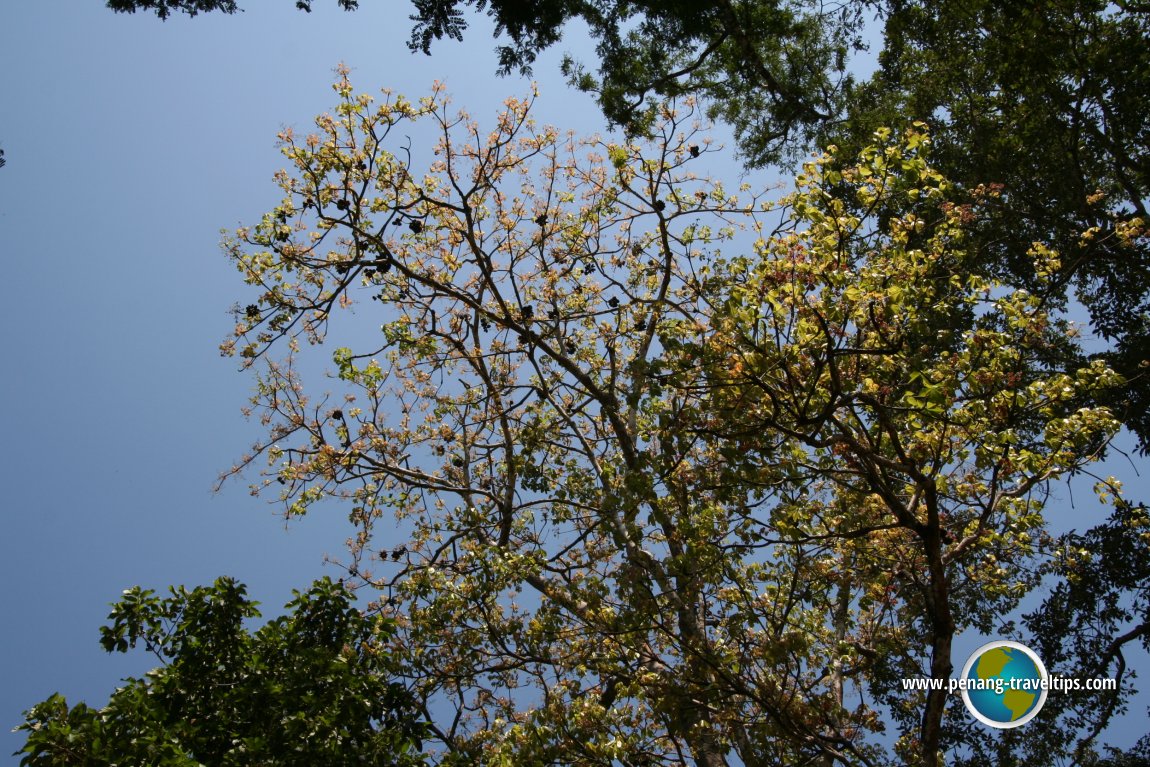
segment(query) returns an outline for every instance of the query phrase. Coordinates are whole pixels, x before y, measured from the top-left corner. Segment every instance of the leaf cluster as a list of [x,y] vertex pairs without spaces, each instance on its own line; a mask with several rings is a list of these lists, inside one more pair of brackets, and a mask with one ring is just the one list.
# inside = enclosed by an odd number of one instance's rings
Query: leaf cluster
[[[219,12],[230,15],[242,10],[235,0],[107,0],[106,7],[118,13],[135,13],[136,11],[155,12],[158,18],[165,20],[174,12],[187,14],[190,18],[202,13]],[[357,10],[359,0],[337,0],[339,7],[346,11]],[[296,0],[296,8],[311,13],[313,0]]]
[[[1146,201],[1150,192],[1149,139],[1143,95],[1150,86],[1150,17],[1138,4],[1061,0],[1037,8],[1025,3],[891,3],[885,8],[881,65],[870,80],[857,86],[847,102],[842,123],[828,125],[822,138],[856,150],[867,144],[873,129],[924,120],[931,124],[935,147],[934,162],[954,182],[968,190],[992,184],[999,192],[969,233],[979,241],[980,267],[1016,286],[1042,293],[1053,304],[1075,297],[1087,308],[1094,333],[1105,342],[1104,359],[1129,380],[1128,388],[1107,402],[1146,445],[1147,379],[1141,366],[1147,356],[1147,297],[1150,293]],[[1052,281],[1036,276],[1028,254],[1033,242],[1044,242],[1060,254]],[[1075,365],[1086,353],[1073,345],[1050,352],[1052,364]]]
[[394,629],[388,621],[368,618],[353,606],[349,590],[325,577],[285,606],[290,612],[249,633],[242,624],[260,614],[241,583],[222,577],[209,587],[175,588],[166,599],[138,587],[125,591],[101,631],[101,643],[108,652],[124,652],[139,646],[154,654],[163,664],[140,679],[128,679],[100,709],[68,702],[58,693],[31,708],[19,730],[28,733],[20,764],[29,766],[143,764],[166,765],[413,765],[422,763],[418,751],[425,729],[406,689],[392,678],[396,668],[385,646]]

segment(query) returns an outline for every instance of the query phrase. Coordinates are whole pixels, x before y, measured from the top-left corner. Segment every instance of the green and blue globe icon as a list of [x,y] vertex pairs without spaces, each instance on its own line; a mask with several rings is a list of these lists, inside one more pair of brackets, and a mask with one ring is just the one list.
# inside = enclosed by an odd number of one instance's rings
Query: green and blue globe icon
[[1035,717],[1045,703],[1048,691],[1047,672],[1043,663],[1033,651],[1018,642],[1001,640],[987,643],[975,651],[967,661],[962,673],[962,695],[967,708],[976,719],[989,726],[1002,729],[1020,726]]

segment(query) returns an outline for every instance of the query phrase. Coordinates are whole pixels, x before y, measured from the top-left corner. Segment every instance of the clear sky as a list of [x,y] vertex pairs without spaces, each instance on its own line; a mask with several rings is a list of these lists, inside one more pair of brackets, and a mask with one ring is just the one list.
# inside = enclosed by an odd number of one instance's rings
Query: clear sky
[[[530,90],[522,78],[496,79],[490,26],[480,19],[464,43],[441,42],[431,58],[408,52],[407,2],[367,2],[356,14],[337,11],[334,0],[317,0],[312,15],[294,11],[292,0],[242,0],[246,13],[160,20],[153,15],[115,15],[99,0],[0,0],[0,144],[9,163],[0,172],[0,294],[4,311],[0,352],[0,615],[0,764],[24,741],[10,731],[26,708],[59,690],[72,700],[101,704],[123,676],[140,674],[154,664],[143,654],[108,656],[98,645],[98,628],[122,590],[136,584],[160,590],[171,584],[204,585],[223,574],[242,579],[270,614],[325,570],[324,555],[341,556],[349,527],[340,513],[283,524],[275,508],[249,496],[242,480],[213,493],[215,479],[261,432],[239,414],[253,381],[216,350],[231,326],[228,307],[245,297],[239,276],[219,250],[220,229],[253,222],[280,199],[271,175],[284,165],[274,137],[285,124],[306,129],[314,115],[333,107],[332,68],[345,61],[359,90],[389,87],[417,98],[437,79],[445,81],[456,102],[481,120],[494,114],[504,98]],[[586,133],[603,129],[592,101],[566,88],[556,70],[559,55],[582,42],[576,36],[540,61],[535,74],[543,89],[534,114],[541,121]],[[1095,520],[1063,504],[1062,525],[1086,529]],[[968,636],[954,653],[957,667],[982,639]],[[1085,490],[1077,497],[1082,508],[1093,510]],[[1134,705],[1134,723],[1146,707]]]

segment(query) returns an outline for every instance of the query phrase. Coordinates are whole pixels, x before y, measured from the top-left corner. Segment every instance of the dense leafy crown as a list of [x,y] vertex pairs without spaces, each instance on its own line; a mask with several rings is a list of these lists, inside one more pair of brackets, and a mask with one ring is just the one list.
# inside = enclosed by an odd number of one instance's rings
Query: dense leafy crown
[[[1047,484],[1096,460],[1118,426],[1108,408],[1089,404],[1122,382],[1101,360],[1062,370],[1047,362],[1074,332],[1035,292],[1001,287],[984,268],[972,230],[1001,192],[992,186],[961,193],[928,164],[926,126],[875,131],[872,145],[852,157],[833,150],[804,166],[794,193],[772,204],[747,188],[734,193],[694,172],[698,158],[713,150],[695,122],[693,101],[661,106],[648,143],[577,140],[530,120],[530,100],[509,100],[491,129],[450,110],[439,89],[420,101],[357,94],[342,73],[337,108],[305,136],[283,132],[282,202],[256,225],[239,231],[226,248],[258,296],[242,310],[224,351],[265,366],[253,406],[270,433],[237,470],[263,456],[268,468],[256,491],[277,493],[289,514],[303,514],[326,498],[345,498],[355,528],[350,571],[375,588],[402,628],[396,647],[428,709],[452,711],[435,728],[444,764],[653,764],[800,763],[819,758],[850,764],[888,763],[879,737],[887,710],[901,759],[926,765],[963,735],[947,733],[946,696],[899,690],[900,676],[950,676],[952,637],[965,628],[991,629],[1037,582],[1036,567],[1050,557],[1042,507]],[[379,329],[332,351],[339,391],[315,402],[303,382],[300,340],[319,346],[352,313]],[[395,135],[425,135],[438,134],[427,172],[415,169],[419,147],[396,146]],[[1058,254],[1035,243],[1029,257],[1041,280],[1058,274]],[[379,521],[394,514],[411,537],[401,545],[376,539]]]
[[392,633],[392,622],[367,618],[353,604],[349,590],[325,577],[285,606],[291,612],[250,633],[242,625],[260,614],[243,585],[223,577],[210,587],[172,589],[164,600],[139,587],[125,591],[101,631],[101,644],[111,653],[142,646],[164,664],[141,679],[128,679],[99,710],[80,703],[70,707],[59,693],[32,708],[20,729],[29,733],[20,764],[26,767],[149,765],[192,767],[196,765],[247,766],[371,765],[405,767],[423,763],[416,751],[425,729],[406,690],[391,678],[395,666],[382,645]]

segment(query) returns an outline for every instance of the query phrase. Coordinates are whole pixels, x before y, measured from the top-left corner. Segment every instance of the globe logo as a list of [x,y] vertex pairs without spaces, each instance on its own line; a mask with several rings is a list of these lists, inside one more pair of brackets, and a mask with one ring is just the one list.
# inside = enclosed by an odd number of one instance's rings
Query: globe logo
[[1036,716],[1044,704],[1048,693],[1048,674],[1042,662],[1032,650],[1017,642],[1003,640],[987,643],[971,654],[962,671],[961,686],[964,702],[971,714],[982,723],[994,728],[1005,729],[1020,726]]

